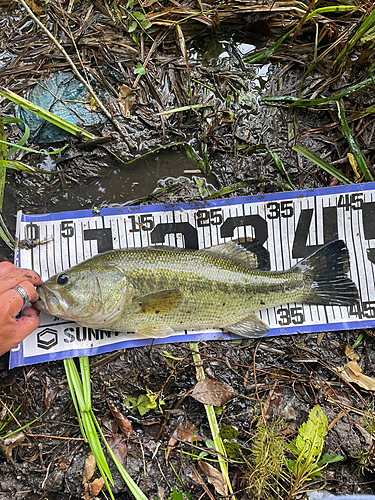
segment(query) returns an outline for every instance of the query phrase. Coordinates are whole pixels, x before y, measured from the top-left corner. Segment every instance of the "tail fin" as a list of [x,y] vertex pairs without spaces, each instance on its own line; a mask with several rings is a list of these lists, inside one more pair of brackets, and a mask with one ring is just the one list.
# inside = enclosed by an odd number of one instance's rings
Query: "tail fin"
[[300,269],[304,276],[305,287],[306,293],[302,301],[307,304],[332,305],[342,306],[356,304],[359,300],[359,294],[355,284],[347,275],[350,269],[349,258],[348,252],[345,243],[341,240],[336,240],[324,246],[297,264],[293,269]]

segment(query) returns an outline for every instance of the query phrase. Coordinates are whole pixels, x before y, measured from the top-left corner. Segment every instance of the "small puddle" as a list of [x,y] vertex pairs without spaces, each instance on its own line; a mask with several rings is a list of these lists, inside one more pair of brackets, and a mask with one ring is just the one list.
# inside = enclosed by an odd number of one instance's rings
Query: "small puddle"
[[[190,179],[195,175],[199,176],[202,174],[190,174],[186,171],[197,170],[196,164],[187,158],[184,152],[172,152],[164,151],[159,154],[153,154],[127,165],[116,163],[114,168],[108,168],[108,175],[88,180],[79,185],[74,186],[64,191],[60,190],[49,198],[44,205],[30,207],[24,210],[27,213],[47,213],[58,212],[115,206],[121,206],[135,199],[151,194],[157,187],[157,180],[168,177],[177,178],[183,176]],[[15,231],[17,207],[15,202],[5,189],[4,208],[4,218],[10,230]],[[54,166],[50,156],[40,164],[41,168],[53,170]]]

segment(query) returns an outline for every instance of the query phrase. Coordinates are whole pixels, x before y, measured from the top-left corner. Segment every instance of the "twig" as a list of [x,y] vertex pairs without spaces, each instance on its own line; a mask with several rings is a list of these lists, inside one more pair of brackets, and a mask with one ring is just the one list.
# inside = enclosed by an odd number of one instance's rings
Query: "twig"
[[17,424],[20,428],[22,427],[21,425],[14,414],[12,412],[2,400],[0,398],[0,403],[12,417]]
[[85,441],[84,440],[83,438],[74,438],[59,436],[48,435],[38,434],[34,434],[26,433],[28,434],[24,434],[28,437],[34,437],[55,439],[64,440]]
[[52,34],[41,22],[34,14],[30,8],[24,0],[19,0],[20,4],[22,5],[29,15],[33,20],[45,33],[48,37],[60,51],[64,56],[71,67],[74,73],[81,83],[85,86],[88,91],[92,96],[99,107],[105,115],[111,122],[130,147],[134,148],[134,145],[127,136],[117,121],[113,117],[111,113],[106,109],[104,105],[96,94],[89,82],[86,82],[79,72],[75,64],[63,47],[58,41]]

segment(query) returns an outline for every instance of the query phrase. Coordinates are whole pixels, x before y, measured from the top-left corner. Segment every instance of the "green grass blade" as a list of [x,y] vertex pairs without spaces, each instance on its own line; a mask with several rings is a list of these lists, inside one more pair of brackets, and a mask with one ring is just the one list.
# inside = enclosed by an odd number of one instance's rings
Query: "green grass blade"
[[103,478],[107,477],[113,485],[112,476],[107,462],[105,458],[103,450],[101,446],[98,434],[97,434],[95,425],[93,421],[91,412],[85,411],[81,411],[81,415],[82,421],[90,447],[95,458],[97,464],[101,471]]
[[284,102],[291,105],[289,107],[306,107],[325,104],[334,101],[336,101],[355,92],[372,84],[371,78],[369,78],[344,90],[338,94],[331,96],[322,98],[310,99],[301,99],[289,96],[267,97],[261,98],[261,102],[272,103],[278,103]]
[[[262,50],[252,55],[246,57],[242,59],[250,64],[252,64],[259,62],[263,59],[273,54],[284,41],[287,37],[293,33],[298,26],[295,26],[273,44],[270,48]],[[306,16],[305,22],[309,20],[317,14],[321,14],[333,12],[343,12],[353,10],[358,10],[358,7],[354,6],[330,6],[326,7],[323,7],[315,10]]]
[[58,149],[58,150],[51,152],[46,152],[40,151],[25,147],[21,145],[20,144],[22,139],[16,144],[14,144],[6,141],[0,140],[0,143],[3,144],[12,146],[12,147],[7,153],[7,158],[9,158],[13,153],[19,149],[30,152],[40,154],[46,155],[55,154],[61,152],[69,146],[67,145],[63,146],[63,147]]
[[73,359],[69,358],[70,359],[64,359],[64,366],[67,378],[69,388],[73,403],[77,416],[80,428],[81,433],[86,443],[88,440],[85,432],[80,414],[79,408],[74,388],[73,380],[71,372],[71,363],[74,363]]
[[[220,432],[213,405],[204,405],[209,423],[213,441],[215,445],[215,448],[218,453],[218,460],[223,477],[228,487],[229,494],[233,494],[233,489],[230,480],[228,470],[228,462],[225,460],[226,454],[225,448],[220,435]],[[190,342],[190,348],[194,351],[192,354],[197,371],[197,379],[202,380],[206,378],[201,363],[201,359],[198,348],[197,342]],[[231,495],[230,499],[235,500],[235,496]],[[198,367],[202,367],[198,376]]]
[[12,435],[17,433],[23,430],[31,425],[37,421],[46,414],[49,410],[48,408],[46,411],[32,421],[21,427],[11,432],[4,436],[1,436],[0,440],[4,440]]
[[87,356],[85,357],[81,357],[79,358],[82,382],[83,392],[85,403],[85,411],[91,411],[91,382],[90,377],[89,360]]
[[51,123],[62,129],[75,136],[80,137],[84,140],[92,140],[98,138],[94,135],[81,128],[76,126],[33,103],[19,96],[13,92],[5,88],[1,88],[0,95],[8,99],[18,105],[42,118]]
[[3,117],[4,123],[22,123],[25,128],[25,131],[22,138],[20,139],[16,145],[10,144],[13,146],[7,153],[7,158],[9,157],[21,147],[26,143],[30,135],[30,131],[28,125],[20,119],[13,117]]
[[[64,364],[68,381],[69,387],[80,424],[82,434],[89,444],[96,461],[98,467],[112,500],[115,500],[109,483],[113,484],[113,479],[101,445],[100,438],[101,437],[110,455],[122,477],[137,500],[148,500],[120,463],[107,443],[98,423],[96,418],[91,409],[91,386],[89,366],[89,360],[86,356],[79,359],[81,375],[80,377],[73,359],[68,359],[64,360]],[[83,411],[84,407],[89,409]]]
[[77,369],[73,359],[71,358],[66,360],[66,366],[68,366],[69,374],[73,389],[76,395],[80,412],[85,411],[85,403],[82,383]]
[[271,155],[274,160],[276,165],[279,170],[283,175],[285,178],[290,189],[291,190],[295,190],[295,188],[285,168],[283,163],[278,155],[273,151],[269,148],[267,148],[267,149]]
[[[27,171],[28,173],[35,174],[45,174],[54,175],[64,171],[65,170],[56,170],[52,171],[46,170],[31,166],[19,161],[10,160],[6,160],[5,162],[6,168],[9,168],[20,171]],[[0,143],[1,145],[1,140]]]
[[13,250],[15,245],[15,241],[13,237],[6,226],[6,225],[0,212],[0,236],[7,245],[7,246]]
[[358,10],[358,7],[353,5],[342,5],[340,6],[331,6],[323,7],[316,9],[309,14],[307,16],[305,22],[309,20],[316,15],[330,13],[345,12],[354,10]]
[[[7,158],[6,145],[1,143],[0,144],[0,212],[2,212],[4,194],[6,175],[6,156]],[[6,139],[4,127],[4,121],[0,116],[0,140],[4,142]]]
[[358,41],[370,31],[375,25],[375,10],[373,10],[364,20],[359,27],[352,38],[347,42],[338,56],[334,62],[334,65],[342,63],[347,57],[350,51],[354,48]]
[[273,44],[270,48],[266,49],[264,49],[252,55],[248,56],[243,59],[246,63],[253,64],[259,62],[263,59],[268,57],[274,53],[283,42],[286,38],[294,32],[296,28],[296,26],[295,26]]
[[329,163],[311,151],[307,148],[301,145],[291,148],[296,152],[314,163],[341,182],[346,185],[354,183],[342,173]]
[[337,103],[338,107],[338,113],[339,119],[343,132],[356,161],[359,168],[362,173],[365,180],[371,182],[375,181],[370,172],[359,148],[352,135],[349,127],[345,117],[345,111],[341,103]]
[[96,419],[93,414],[93,421],[95,424],[97,429],[100,434],[102,439],[106,446],[108,452],[116,467],[124,481],[127,485],[131,492],[137,500],[148,500],[142,491],[127,472],[117,458],[108,444]]

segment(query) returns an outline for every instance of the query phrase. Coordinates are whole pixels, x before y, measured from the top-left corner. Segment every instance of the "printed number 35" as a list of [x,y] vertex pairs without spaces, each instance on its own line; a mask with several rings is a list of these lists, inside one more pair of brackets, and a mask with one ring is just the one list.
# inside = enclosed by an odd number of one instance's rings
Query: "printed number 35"
[[302,305],[290,308],[286,307],[280,308],[275,312],[277,312],[278,320],[279,325],[284,326],[290,325],[291,323],[296,325],[301,324],[305,321],[305,318]]

